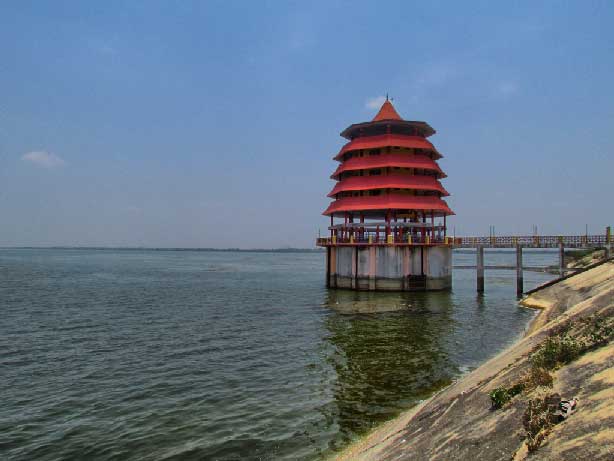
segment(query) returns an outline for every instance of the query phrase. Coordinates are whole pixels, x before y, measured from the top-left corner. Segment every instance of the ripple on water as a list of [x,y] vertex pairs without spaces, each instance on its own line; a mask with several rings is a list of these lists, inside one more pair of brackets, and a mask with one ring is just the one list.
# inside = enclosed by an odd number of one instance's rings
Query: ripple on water
[[[473,271],[456,271],[453,292],[409,295],[327,291],[322,285],[323,254],[226,253],[131,250],[0,250],[0,292],[3,314],[0,320],[0,369],[2,376],[3,411],[0,415],[0,458],[21,460],[94,459],[182,460],[197,459],[320,459],[435,391],[497,352],[521,333],[532,313],[515,305],[512,271],[487,274],[487,294],[475,297]],[[546,274],[526,273],[527,286],[547,279]],[[458,264],[470,264],[472,255],[455,255]],[[509,255],[487,257],[498,257],[505,264]],[[541,255],[538,264],[548,259]]]

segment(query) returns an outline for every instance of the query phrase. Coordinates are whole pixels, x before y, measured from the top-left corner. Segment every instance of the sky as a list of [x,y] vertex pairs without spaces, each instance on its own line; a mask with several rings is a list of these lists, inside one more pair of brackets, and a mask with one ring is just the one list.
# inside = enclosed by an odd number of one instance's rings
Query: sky
[[498,234],[532,234],[535,224],[542,235],[601,233],[614,222],[614,2],[572,2],[246,1],[0,2],[0,246],[111,246],[255,248],[312,247],[319,230],[325,235],[328,221],[321,213],[328,206],[336,154],[345,141],[338,134],[350,124],[371,120],[387,92],[402,118],[426,121],[438,131],[430,139],[444,156],[439,165],[449,175],[442,183],[451,195],[446,200],[457,215],[448,220],[450,232],[458,235],[487,235],[492,224]]

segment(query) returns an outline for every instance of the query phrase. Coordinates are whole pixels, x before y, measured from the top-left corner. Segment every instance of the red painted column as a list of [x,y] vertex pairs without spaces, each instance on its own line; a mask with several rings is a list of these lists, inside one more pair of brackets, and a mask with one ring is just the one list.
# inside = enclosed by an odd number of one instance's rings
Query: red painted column
[[396,242],[398,239],[398,226],[396,225],[397,221],[397,214],[396,210],[393,214],[393,218],[395,223],[394,232],[394,241]]

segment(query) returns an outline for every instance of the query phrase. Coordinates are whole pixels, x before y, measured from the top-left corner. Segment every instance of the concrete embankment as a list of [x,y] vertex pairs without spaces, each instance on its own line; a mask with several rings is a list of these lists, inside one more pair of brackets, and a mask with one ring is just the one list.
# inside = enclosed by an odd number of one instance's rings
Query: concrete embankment
[[[523,339],[460,380],[396,419],[382,426],[338,455],[336,460],[521,460],[527,458],[541,460],[613,460],[614,454],[614,262],[610,261],[538,291],[523,300],[525,305],[542,310]],[[554,422],[552,400],[578,397],[577,411],[561,422]],[[494,410],[493,390],[507,396]]]

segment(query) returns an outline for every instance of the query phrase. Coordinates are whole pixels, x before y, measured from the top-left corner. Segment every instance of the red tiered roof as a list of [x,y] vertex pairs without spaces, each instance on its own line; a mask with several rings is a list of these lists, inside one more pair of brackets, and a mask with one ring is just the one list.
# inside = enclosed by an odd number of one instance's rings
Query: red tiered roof
[[388,99],[387,98],[376,115],[372,120],[374,122],[384,120],[402,120],[402,119]]
[[435,161],[423,155],[415,155],[403,153],[392,153],[373,156],[359,157],[352,158],[340,164],[330,179],[338,179],[339,174],[345,171],[363,170],[388,167],[415,168],[436,172],[438,178],[444,178],[446,176]]
[[358,150],[371,149],[389,147],[396,147],[424,149],[433,152],[435,160],[443,157],[429,141],[422,137],[418,136],[396,135],[381,135],[379,136],[373,136],[357,138],[345,144],[334,158],[336,160],[340,160],[346,152]]
[[431,176],[404,175],[400,174],[392,174],[385,176],[354,176],[346,178],[337,183],[333,189],[327,196],[332,197],[341,192],[348,191],[365,191],[377,189],[394,189],[392,188],[404,189],[438,191],[444,196],[450,195],[443,187],[437,179]]
[[323,214],[330,215],[353,211],[383,211],[391,209],[406,210],[416,210],[434,212],[435,216],[453,215],[454,214],[445,201],[435,196],[414,196],[390,193],[390,194],[376,196],[344,197],[332,202]]
[[[352,140],[341,148],[335,159],[341,162],[331,177],[338,182],[328,196],[333,197],[342,192],[365,192],[360,196],[342,197],[333,201],[323,214],[328,215],[341,215],[348,212],[365,212],[372,216],[384,214],[391,210],[428,212],[436,216],[443,216],[455,214],[441,197],[449,195],[437,179],[447,177],[436,162],[442,156],[425,137],[435,132],[426,122],[411,122],[403,120],[396,111],[391,102],[387,99],[371,122],[352,125],[342,132],[342,136]],[[391,148],[395,147],[424,150],[430,153],[400,151],[388,149],[372,155],[368,152],[363,152],[363,156],[353,156],[344,161],[344,154],[352,151]],[[361,176],[350,176],[339,180],[339,176],[344,172],[364,170]],[[369,175],[368,170],[387,169],[376,175]],[[407,168],[413,171],[389,170],[392,168]],[[370,195],[371,191],[382,191],[377,195]],[[413,191],[409,193],[401,191]]]

